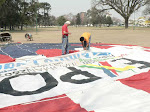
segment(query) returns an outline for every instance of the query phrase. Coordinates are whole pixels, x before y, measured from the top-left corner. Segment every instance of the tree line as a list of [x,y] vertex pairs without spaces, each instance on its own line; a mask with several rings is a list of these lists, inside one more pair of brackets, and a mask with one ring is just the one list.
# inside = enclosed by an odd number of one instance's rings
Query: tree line
[[[94,7],[88,10],[86,11],[88,12],[81,12],[76,15],[71,14],[71,13],[65,16],[61,16],[57,18],[57,21],[58,25],[63,25],[66,20],[70,20],[72,25],[78,26],[82,25],[81,26],[85,25],[88,26],[100,26],[105,25],[109,26],[113,24],[113,20],[112,19],[107,13],[108,12],[103,12],[100,10]],[[67,17],[72,17],[70,18]]]
[[51,19],[50,13],[51,7],[51,5],[49,3],[45,2],[40,3],[35,0],[3,0],[3,2],[0,2],[0,24],[2,29],[3,27],[6,31],[7,28],[9,28],[9,30],[14,30],[16,28],[23,30],[23,27],[28,26],[34,26],[38,23],[39,26],[42,25],[52,24],[50,19]]
[[[18,29],[23,30],[24,27],[33,26],[34,28],[37,24],[39,27],[42,26],[63,25],[65,21],[69,19],[71,21],[72,25],[81,25],[94,24],[92,25],[101,24],[108,24],[109,26],[114,23],[113,22],[111,18],[112,17],[107,16],[99,10],[95,8],[92,8],[88,10],[84,16],[84,20],[80,17],[80,13],[79,13],[76,15],[68,15],[65,17],[64,15],[56,18],[56,17],[51,15],[50,13],[51,9],[51,5],[49,3],[45,2],[37,2],[37,0],[4,0],[0,2],[0,25],[5,31],[6,29],[13,30]],[[69,17],[71,18],[68,18]]]
[[[150,0],[92,0],[92,8],[90,9],[86,12],[86,16],[84,21],[84,25],[85,24],[100,25],[99,26],[106,24],[109,26],[112,24],[113,24],[112,18],[111,17],[107,15],[107,13],[109,10],[113,10],[119,14],[124,20],[125,28],[128,28],[128,25],[129,19],[133,13],[138,12],[138,11],[141,7],[146,6],[145,10],[142,12],[146,15],[150,14]],[[72,23],[75,23],[77,25],[83,24],[83,23],[80,18],[80,14],[78,13],[76,16],[76,20],[74,21],[73,19]],[[61,19],[59,18],[64,19],[63,17],[58,18]]]

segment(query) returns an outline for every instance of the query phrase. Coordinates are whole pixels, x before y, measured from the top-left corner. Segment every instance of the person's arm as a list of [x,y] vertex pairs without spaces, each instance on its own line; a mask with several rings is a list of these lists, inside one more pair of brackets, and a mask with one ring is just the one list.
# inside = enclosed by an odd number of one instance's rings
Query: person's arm
[[63,31],[64,34],[72,34],[69,32]]
[[89,42],[87,42],[86,49],[89,45]]
[[83,48],[83,41],[81,41],[82,45]]
[[83,41],[81,41],[83,49],[86,50],[86,47],[84,47]]
[[86,40],[87,43],[85,49],[86,47],[86,50],[89,45],[89,40]]

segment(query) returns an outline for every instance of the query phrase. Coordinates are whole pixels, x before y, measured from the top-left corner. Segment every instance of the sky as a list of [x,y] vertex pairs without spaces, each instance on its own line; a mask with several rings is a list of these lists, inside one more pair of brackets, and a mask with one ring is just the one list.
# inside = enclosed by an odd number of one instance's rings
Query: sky
[[91,8],[91,0],[39,0],[39,2],[46,2],[50,3],[52,9],[51,10],[51,14],[57,17],[62,15],[71,13],[75,15],[80,12],[85,12],[89,9]]
[[[57,17],[59,17],[59,16],[71,13],[74,15],[76,15],[76,14],[81,12],[85,12],[89,9],[91,8],[91,0],[37,0],[40,2],[46,2],[50,3],[52,9],[51,10],[51,15],[53,15]],[[124,19],[119,15],[119,14],[112,10],[110,12],[112,15],[112,17],[116,17],[122,20]],[[143,15],[140,14],[142,14],[142,10],[138,10],[140,11],[136,11],[135,14],[135,18],[137,18]],[[131,17],[131,19],[134,19],[134,14],[132,14]]]

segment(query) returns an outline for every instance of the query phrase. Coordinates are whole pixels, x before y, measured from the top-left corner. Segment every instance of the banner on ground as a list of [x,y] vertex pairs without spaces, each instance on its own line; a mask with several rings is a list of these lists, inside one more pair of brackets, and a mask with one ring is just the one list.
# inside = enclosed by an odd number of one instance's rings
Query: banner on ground
[[[64,110],[64,112],[74,112],[70,110],[70,108],[84,112],[88,111],[95,112],[108,112],[112,111],[119,112],[134,112],[132,111],[141,112],[148,112],[150,109],[149,104],[150,106],[150,54],[149,49],[144,48],[135,46],[124,46],[118,45],[107,49],[93,48],[89,51],[85,52],[85,51],[78,52],[67,55],[55,57],[48,58],[43,56],[35,56],[32,59],[27,57],[18,59],[17,58],[15,62],[0,64],[0,98],[2,102],[0,102],[0,111],[5,112],[9,112],[12,108],[17,111],[21,108],[23,112],[27,112],[26,108],[28,108],[28,112],[32,110],[35,106],[35,105],[39,107],[35,111],[38,112],[43,111],[49,108],[51,112]],[[51,108],[46,105],[54,106],[54,102],[58,109]],[[42,108],[44,102],[45,108]],[[69,104],[71,106],[65,106]]]

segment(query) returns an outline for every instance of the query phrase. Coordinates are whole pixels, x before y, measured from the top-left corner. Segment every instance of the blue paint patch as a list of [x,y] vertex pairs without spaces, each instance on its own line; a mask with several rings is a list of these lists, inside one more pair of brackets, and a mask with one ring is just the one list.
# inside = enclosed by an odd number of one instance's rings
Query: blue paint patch
[[102,69],[104,72],[105,73],[109,76],[112,77],[116,77],[116,75],[114,75],[111,71],[107,69],[102,67]]

